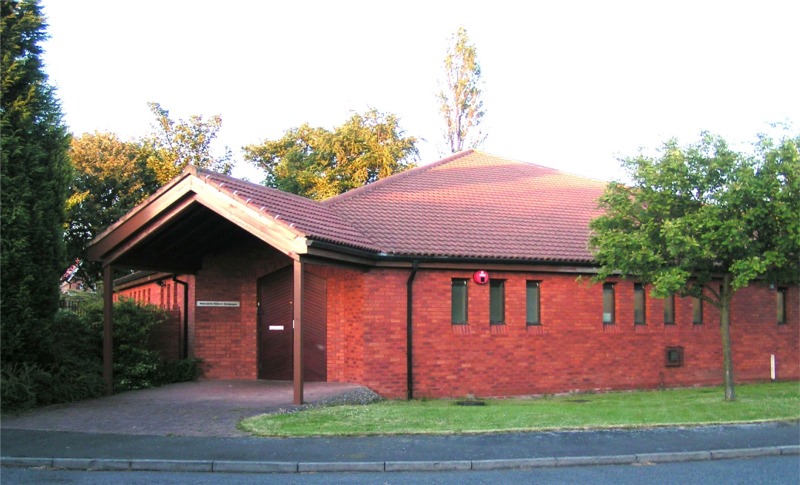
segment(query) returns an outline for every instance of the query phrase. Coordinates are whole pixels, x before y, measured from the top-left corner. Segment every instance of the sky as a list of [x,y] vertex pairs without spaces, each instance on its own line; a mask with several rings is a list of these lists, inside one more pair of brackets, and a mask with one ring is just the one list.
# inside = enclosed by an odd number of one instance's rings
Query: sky
[[286,130],[307,123],[329,129],[370,108],[397,115],[406,134],[419,138],[420,164],[427,164],[447,155],[437,97],[449,38],[462,25],[476,47],[485,85],[483,130],[489,134],[482,151],[602,180],[623,178],[618,158],[636,155],[641,147],[651,152],[672,136],[684,143],[695,142],[703,130],[721,135],[734,144],[749,144],[773,122],[800,122],[797,20],[800,16],[800,1],[533,1],[405,0],[401,1],[113,0],[42,0],[50,38],[44,45],[46,70],[62,104],[66,123],[75,135],[107,130],[127,139],[151,133],[154,119],[146,103],[159,102],[176,119],[195,115],[223,117],[216,149],[229,146],[238,162],[233,174],[260,182],[264,175],[241,158],[241,147],[281,137]]

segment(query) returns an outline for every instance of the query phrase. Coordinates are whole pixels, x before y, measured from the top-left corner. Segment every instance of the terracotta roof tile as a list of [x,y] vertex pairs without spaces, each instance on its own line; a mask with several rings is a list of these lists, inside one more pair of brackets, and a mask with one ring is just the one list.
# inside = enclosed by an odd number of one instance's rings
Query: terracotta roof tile
[[593,261],[587,246],[589,235],[588,222],[600,213],[596,201],[605,188],[606,183],[563,173],[551,168],[505,159],[475,151],[467,151],[435,163],[394,176],[328,200],[322,203],[339,214],[372,240],[386,253],[407,255],[587,262]]
[[379,253],[410,256],[429,256],[571,262],[592,262],[588,249],[589,221],[600,213],[596,203],[606,183],[567,174],[550,168],[506,159],[471,150],[379,181],[322,202],[314,201],[207,171],[198,171],[198,175],[228,193],[257,206],[310,238]]
[[316,201],[207,170],[197,169],[198,178],[214,185],[219,189],[302,234],[313,239],[350,246],[369,251],[375,251],[375,246],[370,239],[327,207]]

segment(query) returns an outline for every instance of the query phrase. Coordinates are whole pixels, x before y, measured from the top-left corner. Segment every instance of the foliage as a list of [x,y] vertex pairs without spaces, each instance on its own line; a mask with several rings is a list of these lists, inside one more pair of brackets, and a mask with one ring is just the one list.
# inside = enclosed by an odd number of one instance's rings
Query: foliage
[[263,436],[323,436],[413,434],[438,434],[630,427],[648,427],[666,425],[691,425],[800,419],[800,387],[796,381],[742,385],[739,402],[731,403],[719,399],[719,388],[676,389],[659,391],[619,392],[554,396],[535,398],[485,400],[485,406],[455,406],[453,400],[384,401],[367,405],[345,405],[314,408],[295,413],[260,415],[240,421],[239,429]]
[[761,137],[755,155],[747,155],[731,150],[723,139],[704,133],[699,143],[681,148],[675,140],[667,141],[657,159],[642,155],[622,161],[633,182],[631,186],[612,182],[599,202],[605,213],[591,223],[592,235],[590,243],[600,267],[596,282],[616,274],[652,284],[652,295],[662,298],[674,293],[702,298],[719,309],[723,348],[723,368],[727,400],[735,399],[729,335],[730,301],[735,291],[760,278],[772,282],[797,283],[800,272],[800,158],[798,154],[799,137],[785,138],[777,145],[768,137]]
[[325,199],[411,168],[417,155],[416,138],[404,136],[396,116],[371,109],[363,114],[355,114],[332,132],[322,128],[312,128],[307,124],[288,130],[281,139],[263,142],[259,145],[251,145],[244,148],[245,159],[266,171],[265,185],[285,191],[319,200]]
[[47,343],[46,359],[36,363],[25,362],[4,364],[2,368],[2,404],[4,409],[23,409],[39,405],[67,402],[99,396],[104,392],[104,386],[101,373],[101,342],[97,333],[78,318],[73,312],[59,311],[56,315]]
[[444,62],[444,85],[437,96],[440,102],[440,111],[446,123],[445,139],[452,154],[467,148],[477,148],[486,140],[486,135],[480,131],[479,126],[485,113],[482,99],[483,83],[475,45],[469,39],[466,29],[462,25],[452,37]]
[[159,185],[164,185],[180,173],[187,164],[216,171],[221,173],[230,174],[233,167],[231,151],[226,146],[225,154],[220,157],[211,154],[211,144],[217,136],[222,124],[221,116],[216,115],[207,120],[198,115],[191,115],[188,121],[180,119],[176,121],[169,118],[169,111],[161,107],[160,103],[148,103],[149,108],[156,118],[156,130],[149,140],[153,151],[148,160],[149,167],[155,172]]
[[40,6],[34,1],[3,0],[0,12],[2,16],[1,53],[2,95],[0,99],[0,215],[0,266],[2,270],[0,312],[2,316],[2,362],[5,367],[13,363],[19,368],[33,369],[45,364],[47,343],[58,306],[60,277],[66,264],[63,241],[64,207],[70,168],[66,154],[70,138],[63,123],[61,109],[43,68],[41,43],[47,36]]
[[141,141],[122,141],[113,133],[85,134],[72,140],[69,154],[74,170],[67,206],[68,224],[66,230],[67,252],[70,261],[81,260],[78,276],[91,287],[101,276],[100,264],[89,262],[86,258],[86,245],[101,231],[119,219],[159,187],[154,170],[146,164],[153,150]]
[[227,173],[232,169],[231,154],[227,147],[222,158],[211,154],[211,146],[221,127],[221,118],[216,115],[205,121],[201,116],[191,116],[188,121],[170,119],[169,112],[156,103],[148,103],[156,119],[156,130],[147,138],[123,142],[115,133],[85,134],[73,140],[69,151],[74,169],[67,206],[68,223],[66,229],[67,250],[70,261],[79,261],[79,277],[91,287],[101,278],[101,265],[86,260],[86,244],[101,231],[118,220],[135,206],[179,174],[187,164]]
[[[199,374],[199,359],[188,359],[182,362],[169,362],[164,360],[158,351],[151,349],[149,341],[153,329],[168,318],[166,312],[153,305],[139,305],[133,300],[124,298],[114,304],[114,343],[113,352],[114,360],[113,367],[115,392],[148,388],[174,382],[195,379]],[[98,338],[102,341],[103,325],[103,307],[102,300],[88,306],[83,317],[85,324],[93,329]]]
[[[83,300],[85,310],[80,316],[70,310],[57,313],[51,335],[48,340],[47,359],[37,363],[4,363],[0,373],[2,404],[4,410],[18,410],[36,406],[66,402],[101,396],[105,390],[102,374],[103,301],[95,296],[93,300]],[[194,358],[177,361],[165,361],[157,351],[150,349],[149,340],[152,329],[166,318],[166,313],[153,306],[139,306],[130,299],[115,303],[114,352],[114,380],[116,392],[153,387],[170,383],[194,380],[199,376],[199,359]]]

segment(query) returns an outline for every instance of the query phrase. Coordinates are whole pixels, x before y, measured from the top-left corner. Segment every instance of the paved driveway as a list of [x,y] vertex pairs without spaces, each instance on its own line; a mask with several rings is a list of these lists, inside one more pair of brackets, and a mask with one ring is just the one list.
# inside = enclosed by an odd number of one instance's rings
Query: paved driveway
[[[164,386],[159,388],[127,392],[107,397],[45,407],[19,416],[2,419],[2,428],[152,435],[201,436],[247,436],[236,429],[237,422],[243,418],[284,409],[293,409],[293,387],[290,381],[197,381]],[[306,382],[304,389],[305,403],[313,403],[331,399],[361,389],[357,384]]]

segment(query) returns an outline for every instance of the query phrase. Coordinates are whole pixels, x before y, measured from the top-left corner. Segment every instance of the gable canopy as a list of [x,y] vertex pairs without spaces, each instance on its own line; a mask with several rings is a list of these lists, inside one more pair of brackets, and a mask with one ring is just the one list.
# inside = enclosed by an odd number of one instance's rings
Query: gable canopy
[[231,241],[248,233],[296,260],[303,254],[351,254],[368,261],[410,258],[578,263],[589,264],[593,261],[588,249],[589,221],[600,214],[596,203],[606,183],[559,172],[555,169],[504,159],[470,149],[434,163],[404,172],[327,200],[318,202],[206,170],[189,167],[180,175],[94,239],[88,248],[90,259],[132,268],[180,272],[197,272],[204,254],[224,248]]

